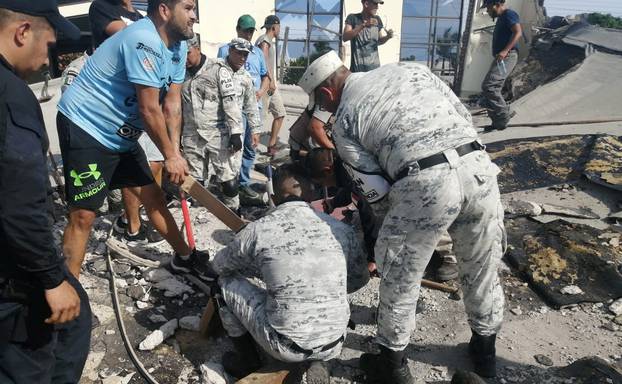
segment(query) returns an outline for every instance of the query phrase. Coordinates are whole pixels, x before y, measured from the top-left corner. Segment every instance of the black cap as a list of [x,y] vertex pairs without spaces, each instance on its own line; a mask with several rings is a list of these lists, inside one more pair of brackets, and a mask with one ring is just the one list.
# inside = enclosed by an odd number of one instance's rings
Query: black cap
[[270,15],[265,18],[264,25],[260,28],[265,28],[269,27],[273,25],[280,24],[280,19],[275,15]]
[[484,0],[482,5],[481,8],[484,8],[490,5],[492,5],[500,3],[504,3],[506,1],[504,0]]
[[80,32],[79,28],[59,14],[57,0],[0,0],[0,8],[7,9],[16,12],[44,18],[51,24],[54,29],[70,39],[75,40],[80,39]]

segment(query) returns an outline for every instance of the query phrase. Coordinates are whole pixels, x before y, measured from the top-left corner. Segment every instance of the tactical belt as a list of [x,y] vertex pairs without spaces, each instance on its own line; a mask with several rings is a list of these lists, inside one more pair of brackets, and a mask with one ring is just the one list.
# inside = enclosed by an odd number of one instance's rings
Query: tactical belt
[[[279,338],[284,345],[288,346],[289,349],[294,352],[304,354],[310,356],[315,352],[312,350],[308,350],[301,347],[289,338],[281,334],[278,334]],[[342,335],[341,337],[334,341],[322,347],[318,352],[324,352],[331,349],[337,345],[345,340],[345,335]]]
[[[444,153],[438,153],[414,162],[418,165],[418,169],[421,170],[435,166],[441,164],[448,162],[448,160]],[[455,148],[455,150],[460,157],[475,151],[480,150],[484,150],[485,146],[481,144],[477,141],[473,141],[473,142],[462,145]],[[407,166],[399,171],[395,177],[393,182],[397,182],[408,175],[413,166]]]

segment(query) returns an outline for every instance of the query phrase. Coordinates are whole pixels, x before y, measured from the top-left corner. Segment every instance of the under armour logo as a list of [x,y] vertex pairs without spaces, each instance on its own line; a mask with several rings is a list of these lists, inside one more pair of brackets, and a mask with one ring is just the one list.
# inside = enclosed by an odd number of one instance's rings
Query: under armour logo
[[70,175],[74,180],[73,183],[74,186],[79,187],[83,186],[82,180],[91,177],[95,178],[93,180],[98,180],[101,176],[101,172],[96,169],[98,168],[97,164],[88,164],[89,171],[78,174],[75,170],[71,170]]

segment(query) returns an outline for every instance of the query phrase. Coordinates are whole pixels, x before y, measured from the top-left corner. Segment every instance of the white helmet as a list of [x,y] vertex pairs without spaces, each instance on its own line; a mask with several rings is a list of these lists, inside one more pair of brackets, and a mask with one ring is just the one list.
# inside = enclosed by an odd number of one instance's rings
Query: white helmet
[[344,65],[343,63],[335,51],[332,50],[321,56],[311,63],[302,76],[298,84],[307,94],[311,95],[315,89],[324,81],[327,79],[335,72]]

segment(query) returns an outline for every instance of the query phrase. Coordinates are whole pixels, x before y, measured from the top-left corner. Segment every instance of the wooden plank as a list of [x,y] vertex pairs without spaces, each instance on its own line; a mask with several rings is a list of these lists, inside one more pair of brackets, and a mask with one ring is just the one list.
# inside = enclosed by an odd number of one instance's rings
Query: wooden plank
[[284,384],[285,380],[289,374],[289,370],[280,370],[273,372],[267,372],[262,370],[251,374],[242,379],[237,381],[236,384]]
[[201,318],[200,323],[199,331],[202,336],[207,337],[210,335],[211,328],[210,325],[214,316],[219,314],[216,314],[217,308],[212,297],[211,296],[204,310]]
[[240,217],[222,203],[219,199],[206,189],[191,176],[186,176],[185,180],[181,187],[185,192],[189,194],[201,204],[205,207],[221,221],[235,232],[237,232],[244,227],[245,223]]

